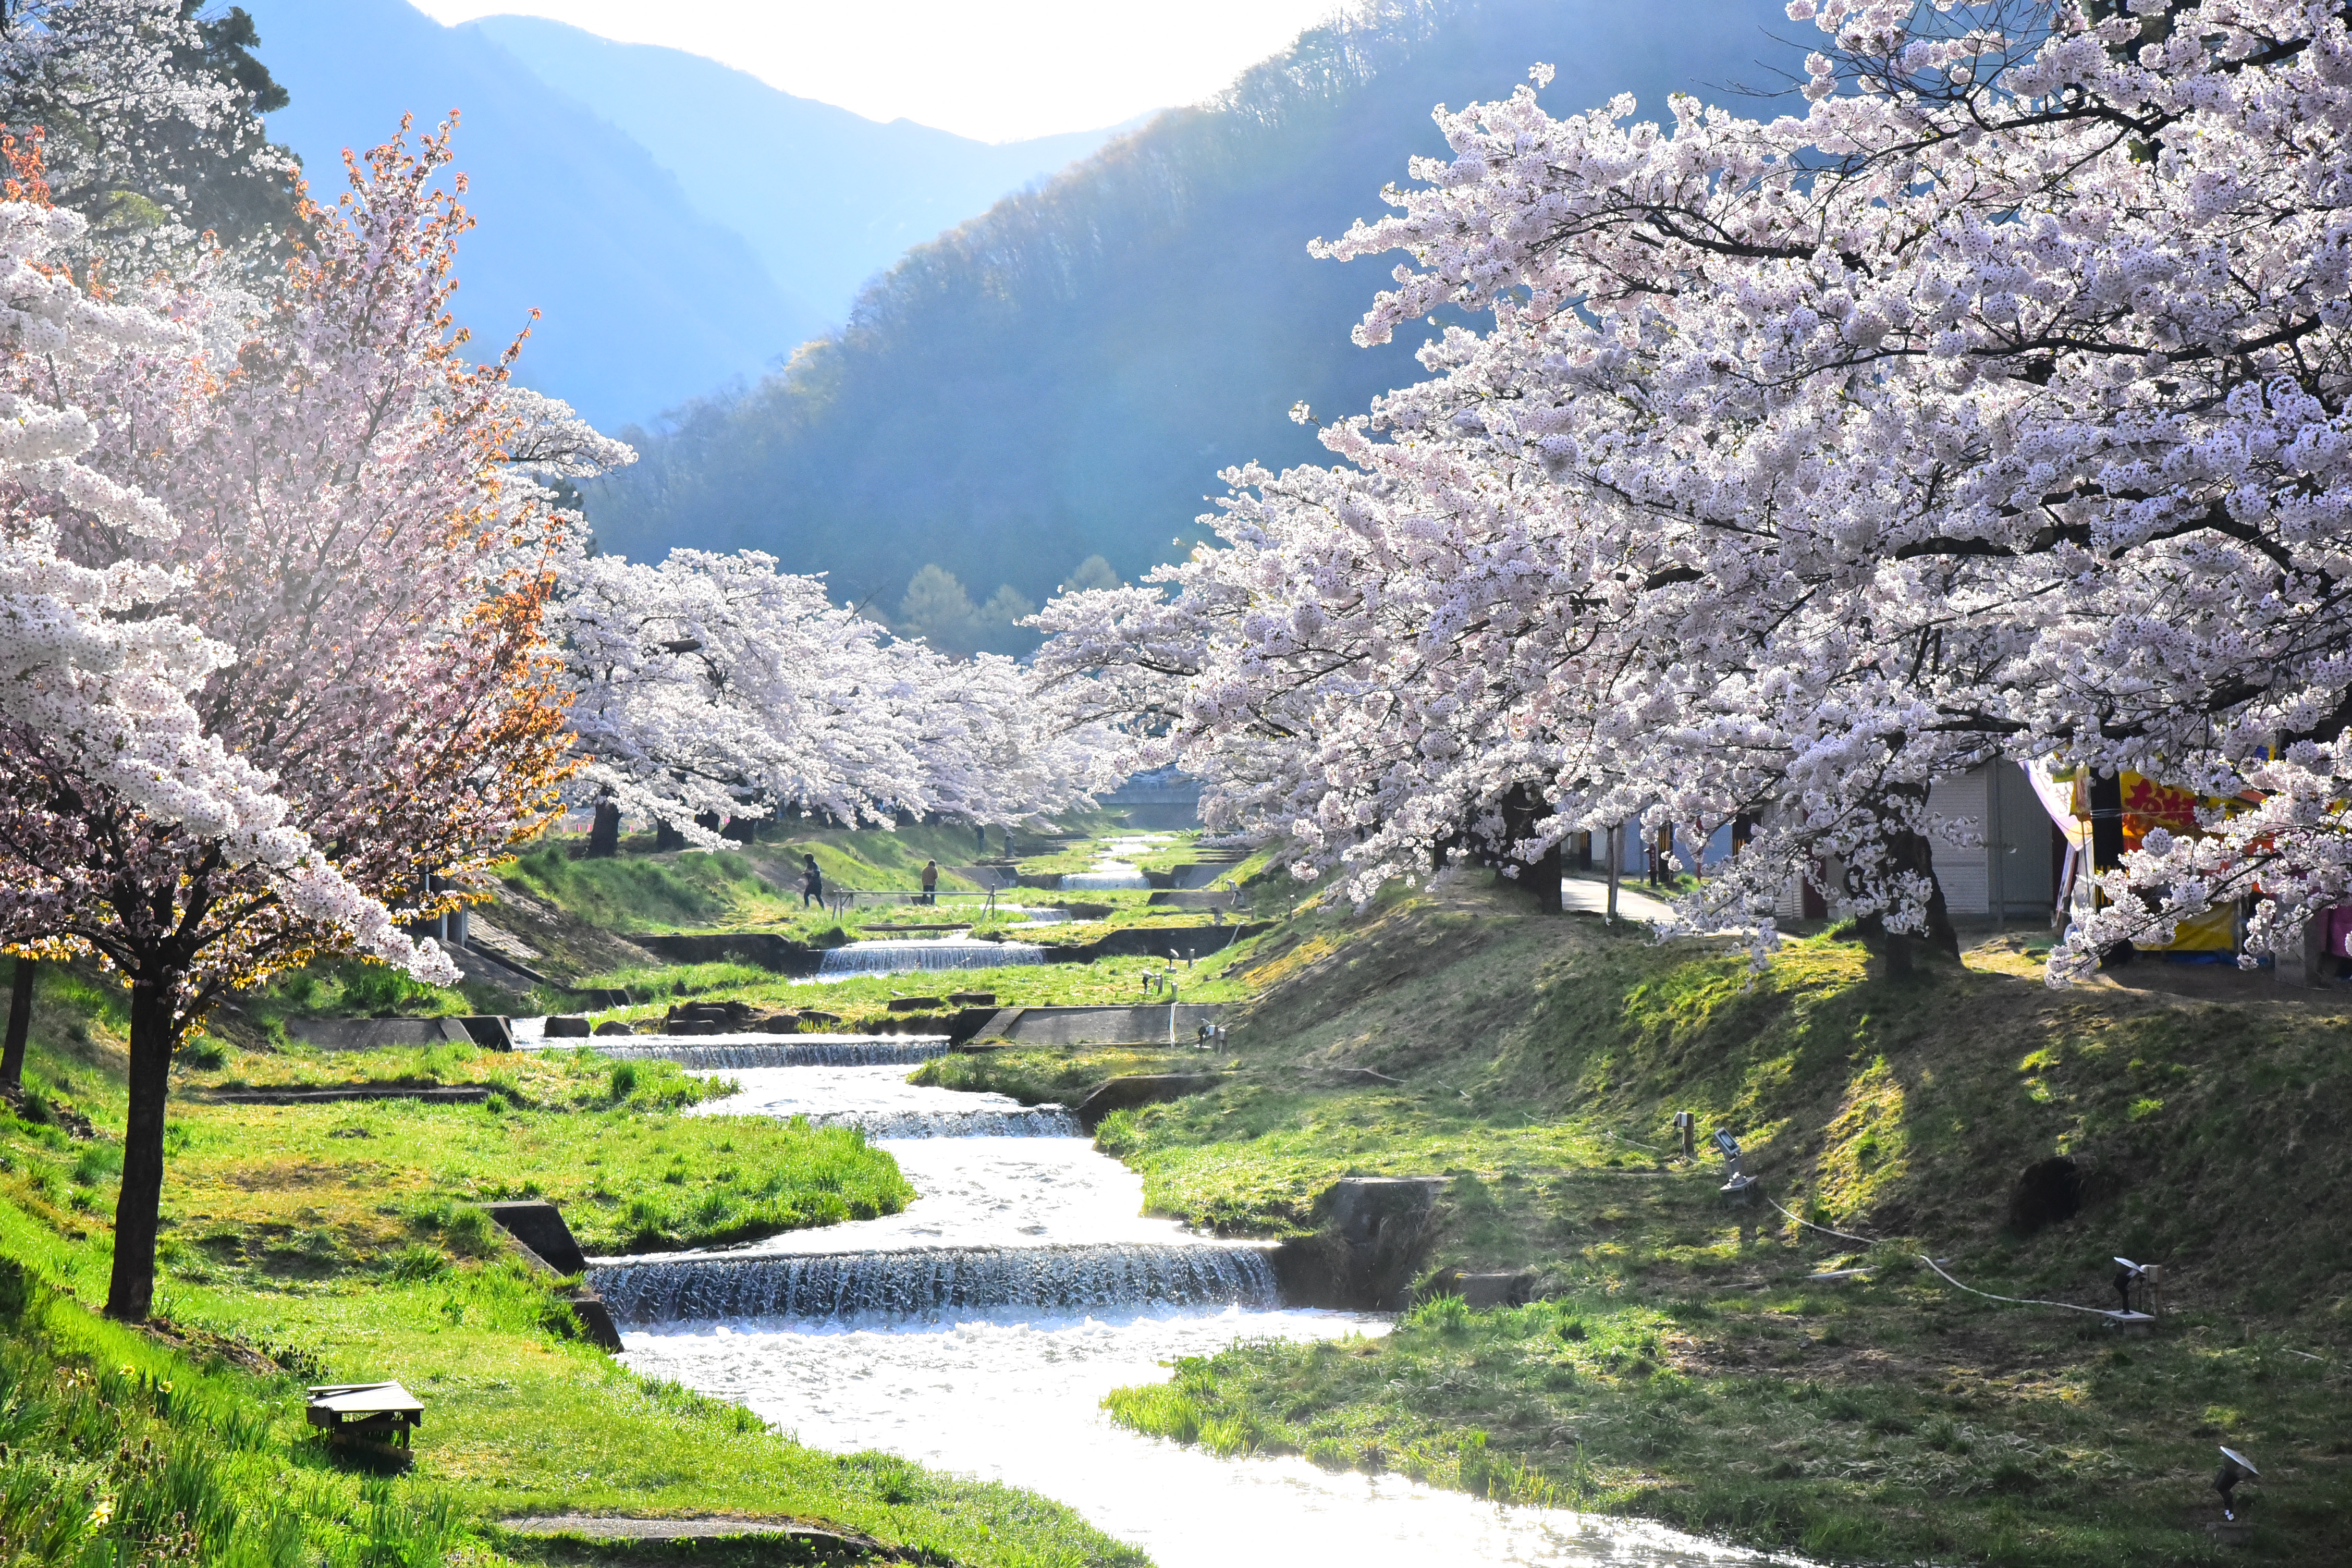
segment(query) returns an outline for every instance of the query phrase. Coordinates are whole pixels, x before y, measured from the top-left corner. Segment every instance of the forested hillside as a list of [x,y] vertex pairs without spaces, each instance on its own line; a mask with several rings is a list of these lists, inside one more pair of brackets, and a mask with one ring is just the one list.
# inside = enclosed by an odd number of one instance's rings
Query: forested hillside
[[[1409,157],[1444,151],[1428,116],[1433,105],[1507,96],[1538,60],[1559,67],[1545,102],[1575,110],[1633,90],[1643,116],[1664,118],[1669,91],[1777,83],[1766,62],[1783,55],[1748,0],[1690,0],[1663,26],[1658,13],[1584,0],[1381,0],[1353,19],[1308,31],[1289,53],[1254,67],[1216,103],[1166,114],[1040,190],[1020,195],[909,255],[861,297],[849,325],[741,397],[696,403],[662,436],[632,435],[645,459],[591,497],[591,518],[604,546],[645,557],[675,544],[772,550],[793,570],[831,570],[835,589],[950,646],[1015,643],[1006,616],[1042,600],[1097,552],[1126,577],[1188,548],[1219,468],[1251,458],[1282,466],[1320,452],[1285,413],[1298,400],[1340,414],[1417,374],[1405,342],[1370,352],[1349,344],[1349,328],[1385,279],[1386,263],[1344,266],[1309,259],[1307,242],[1381,212],[1381,187],[1406,176]],[[960,598],[932,575],[908,603],[911,578],[935,563],[984,612],[958,622]]]

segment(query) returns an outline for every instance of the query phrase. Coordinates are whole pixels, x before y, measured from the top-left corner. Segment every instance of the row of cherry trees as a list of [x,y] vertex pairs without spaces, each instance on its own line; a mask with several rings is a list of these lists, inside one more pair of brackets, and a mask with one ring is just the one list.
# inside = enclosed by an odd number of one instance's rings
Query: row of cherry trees
[[579,556],[563,567],[555,618],[575,697],[569,712],[583,760],[569,793],[598,812],[596,837],[608,853],[623,811],[653,818],[688,842],[712,847],[724,823],[800,812],[849,826],[931,816],[978,824],[1013,823],[1076,805],[1116,779],[1098,776],[1113,748],[1036,698],[1025,671],[1001,655],[952,659],[919,641],[893,641],[878,624],[829,602],[822,579],[776,572],[773,557],[751,551],[730,556],[680,549],[657,566],[609,556]]
[[1630,100],[1555,119],[1530,89],[1437,118],[1454,156],[1416,162],[1391,216],[1315,247],[1327,257],[1406,255],[1355,334],[1368,345],[1442,308],[1485,317],[1425,351],[1427,378],[1322,431],[1331,467],[1227,472],[1223,544],[1135,587],[1071,595],[1048,607],[1043,668],[1132,736],[1136,762],[1180,762],[1211,780],[1213,818],[1281,840],[1302,875],[1339,873],[1356,895],[1473,840],[1528,861],[1569,832],[1621,822],[1755,825],[1731,870],[1684,906],[1692,926],[1752,923],[1763,933],[1790,878],[1840,867],[1832,901],[1885,931],[1950,938],[1932,870],[1929,782],[1999,757],[2138,771],[2263,805],[2200,837],[2162,835],[2105,882],[2114,901],[2053,955],[2053,980],[2078,973],[2104,947],[2260,886],[2257,948],[2347,887],[2352,708],[2347,330],[2352,312],[2352,44],[2339,6],[2284,0],[2000,0],[1965,7],[1894,0],[1792,0],[1787,15],[1821,29],[1798,110],[1759,119],[1677,97],[1669,128],[1637,121]]

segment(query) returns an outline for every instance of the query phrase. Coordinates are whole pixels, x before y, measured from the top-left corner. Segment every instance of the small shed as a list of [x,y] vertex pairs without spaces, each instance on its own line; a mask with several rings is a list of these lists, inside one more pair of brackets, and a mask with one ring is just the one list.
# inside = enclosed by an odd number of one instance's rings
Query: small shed
[[355,1439],[404,1449],[409,1447],[409,1433],[422,1422],[423,1404],[396,1381],[368,1384],[310,1386],[306,1415],[310,1425],[325,1429],[331,1436],[347,1440]]

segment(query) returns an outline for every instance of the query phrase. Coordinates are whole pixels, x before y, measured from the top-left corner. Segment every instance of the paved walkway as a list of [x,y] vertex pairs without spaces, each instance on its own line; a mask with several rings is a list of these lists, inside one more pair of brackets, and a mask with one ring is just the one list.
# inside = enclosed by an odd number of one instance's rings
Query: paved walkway
[[[1652,894],[1639,890],[1635,883],[1621,880],[1619,888],[1618,918],[1654,924],[1671,918],[1669,904]],[[1562,881],[1562,904],[1565,910],[1603,915],[1607,909],[1607,885],[1605,879],[1568,877]]]

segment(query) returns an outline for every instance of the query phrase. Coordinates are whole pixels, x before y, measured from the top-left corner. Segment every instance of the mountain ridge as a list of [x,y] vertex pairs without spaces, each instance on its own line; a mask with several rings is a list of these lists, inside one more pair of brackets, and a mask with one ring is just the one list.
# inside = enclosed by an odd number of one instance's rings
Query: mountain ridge
[[[890,601],[936,565],[973,600],[1035,605],[1093,555],[1131,578],[1203,537],[1197,520],[1223,467],[1252,458],[1278,468],[1327,456],[1286,415],[1297,401],[1342,416],[1421,374],[1407,333],[1381,349],[1355,348],[1348,336],[1391,265],[1314,261],[1306,244],[1380,210],[1382,185],[1405,177],[1410,156],[1445,152],[1428,117],[1432,104],[1505,97],[1539,59],[1560,66],[1545,100],[1572,110],[1633,89],[1654,119],[1671,89],[1706,89],[1753,68],[1769,39],[1754,0],[1689,0],[1671,33],[1594,0],[1375,0],[1249,70],[1209,105],[1169,111],[1058,176],[915,248],[862,294],[845,329],[803,346],[785,367],[741,393],[688,405],[664,430],[634,432],[646,460],[591,490],[590,517],[606,547],[651,555],[673,544],[769,550],[792,570],[829,570],[843,592]],[[1008,617],[940,640],[1010,647]],[[924,577],[929,601],[952,598],[938,577]]]
[[[291,96],[268,117],[268,134],[300,155],[315,196],[331,201],[341,188],[341,154],[391,140],[405,112],[424,130],[461,110],[453,152],[479,223],[460,247],[458,317],[488,353],[530,325],[517,379],[568,401],[604,427],[655,421],[663,411],[751,381],[845,318],[856,289],[917,239],[955,224],[1109,132],[1082,132],[998,148],[919,125],[886,126],[832,106],[791,97],[716,61],[655,46],[616,45],[560,24],[501,16],[446,27],[403,0],[242,0],[260,32],[256,52]],[[825,126],[823,147],[801,160],[838,164],[830,206],[809,202],[769,148],[736,156],[753,138],[705,133],[712,155],[696,158],[691,139],[636,136],[706,100],[764,125]],[[761,157],[779,177],[753,180]],[[580,64],[614,50],[599,72]],[[761,213],[790,212],[781,228]]]

